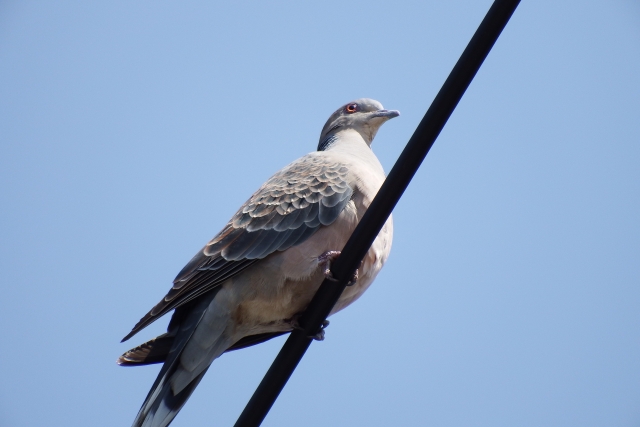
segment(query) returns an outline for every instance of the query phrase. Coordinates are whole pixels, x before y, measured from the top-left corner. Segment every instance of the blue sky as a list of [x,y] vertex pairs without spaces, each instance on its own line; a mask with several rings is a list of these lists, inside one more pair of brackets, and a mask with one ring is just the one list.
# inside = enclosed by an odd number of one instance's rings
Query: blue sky
[[[125,426],[131,423],[159,368],[121,368],[114,361],[125,349],[164,330],[167,317],[123,345],[118,341],[164,295],[176,273],[268,176],[292,160],[314,149],[323,123],[338,106],[358,97],[372,97],[403,114],[381,129],[372,147],[388,171],[492,2],[453,0],[445,2],[352,2],[231,4],[220,2],[1,2],[0,9],[0,264],[4,294],[0,407],[0,426]],[[395,236],[391,258],[373,286],[357,303],[332,318],[326,340],[311,347],[263,425],[596,426],[638,426],[640,414],[640,3],[631,0],[555,1],[523,1],[394,212]],[[232,426],[282,344],[280,339],[222,357],[216,362],[172,426]]]

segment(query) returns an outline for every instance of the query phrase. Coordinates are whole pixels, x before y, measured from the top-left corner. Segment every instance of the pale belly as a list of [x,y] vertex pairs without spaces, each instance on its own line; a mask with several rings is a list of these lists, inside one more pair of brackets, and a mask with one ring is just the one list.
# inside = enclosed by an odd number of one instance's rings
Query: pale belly
[[[323,252],[341,249],[355,227],[356,222],[354,214],[353,222],[342,217],[341,226],[323,228],[302,244],[286,251],[273,254],[223,285],[226,291],[234,296],[235,308],[231,310],[234,328],[233,334],[238,340],[244,336],[267,332],[291,331],[291,321],[305,309],[318,289],[324,278],[317,259]],[[372,283],[389,255],[392,237],[392,218],[389,219],[367,253],[359,270],[359,278],[355,284],[346,288],[330,314],[335,313],[346,307],[360,297]]]

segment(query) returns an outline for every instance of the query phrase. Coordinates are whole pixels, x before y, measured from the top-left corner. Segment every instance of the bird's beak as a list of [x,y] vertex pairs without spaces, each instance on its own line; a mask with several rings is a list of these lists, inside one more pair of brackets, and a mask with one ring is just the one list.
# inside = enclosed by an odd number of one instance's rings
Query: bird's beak
[[383,117],[387,119],[390,119],[396,117],[400,115],[399,111],[395,110],[389,110],[383,109],[372,113],[372,117],[374,118],[379,117]]

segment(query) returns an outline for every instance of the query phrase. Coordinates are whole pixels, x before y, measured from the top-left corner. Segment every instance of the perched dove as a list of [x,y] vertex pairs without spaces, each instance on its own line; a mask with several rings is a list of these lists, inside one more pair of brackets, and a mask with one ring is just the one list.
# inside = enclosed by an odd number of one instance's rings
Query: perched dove
[[[134,326],[123,342],[163,315],[175,309],[166,333],[123,354],[117,361],[122,365],[142,365],[164,362],[159,374],[133,423],[134,427],[165,427],[171,422],[198,384],[214,359],[225,352],[260,343],[296,328],[298,316],[305,309],[329,270],[329,263],[338,255],[385,179],[384,171],[370,146],[380,126],[400,113],[384,109],[379,102],[369,99],[360,99],[345,105],[332,114],[322,130],[317,150],[293,162],[272,176],[238,211],[218,235],[193,257],[177,276],[168,294]],[[390,217],[362,261],[354,284],[346,288],[332,312],[337,312],[354,301],[369,287],[388,257],[392,239],[392,221]]]

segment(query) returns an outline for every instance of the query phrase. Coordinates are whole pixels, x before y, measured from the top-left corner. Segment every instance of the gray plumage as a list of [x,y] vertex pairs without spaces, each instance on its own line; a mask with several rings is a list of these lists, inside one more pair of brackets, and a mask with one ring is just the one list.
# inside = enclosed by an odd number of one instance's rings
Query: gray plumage
[[[175,309],[167,332],[123,354],[117,362],[122,365],[140,365],[165,362],[137,416],[133,426],[162,427],[168,425],[192,393],[213,360],[225,352],[256,344],[290,331],[324,278],[318,257],[327,252],[341,249],[384,180],[384,171],[369,146],[380,126],[387,120],[398,115],[396,111],[384,110],[379,102],[368,99],[359,99],[343,106],[331,115],[322,131],[317,151],[298,159],[275,174],[249,198],[227,224],[178,274],[168,294],[135,325],[123,342],[166,313]],[[336,312],[350,304],[368,288],[388,256],[392,235],[392,223],[390,217],[364,259],[357,283],[346,289],[332,312]]]

